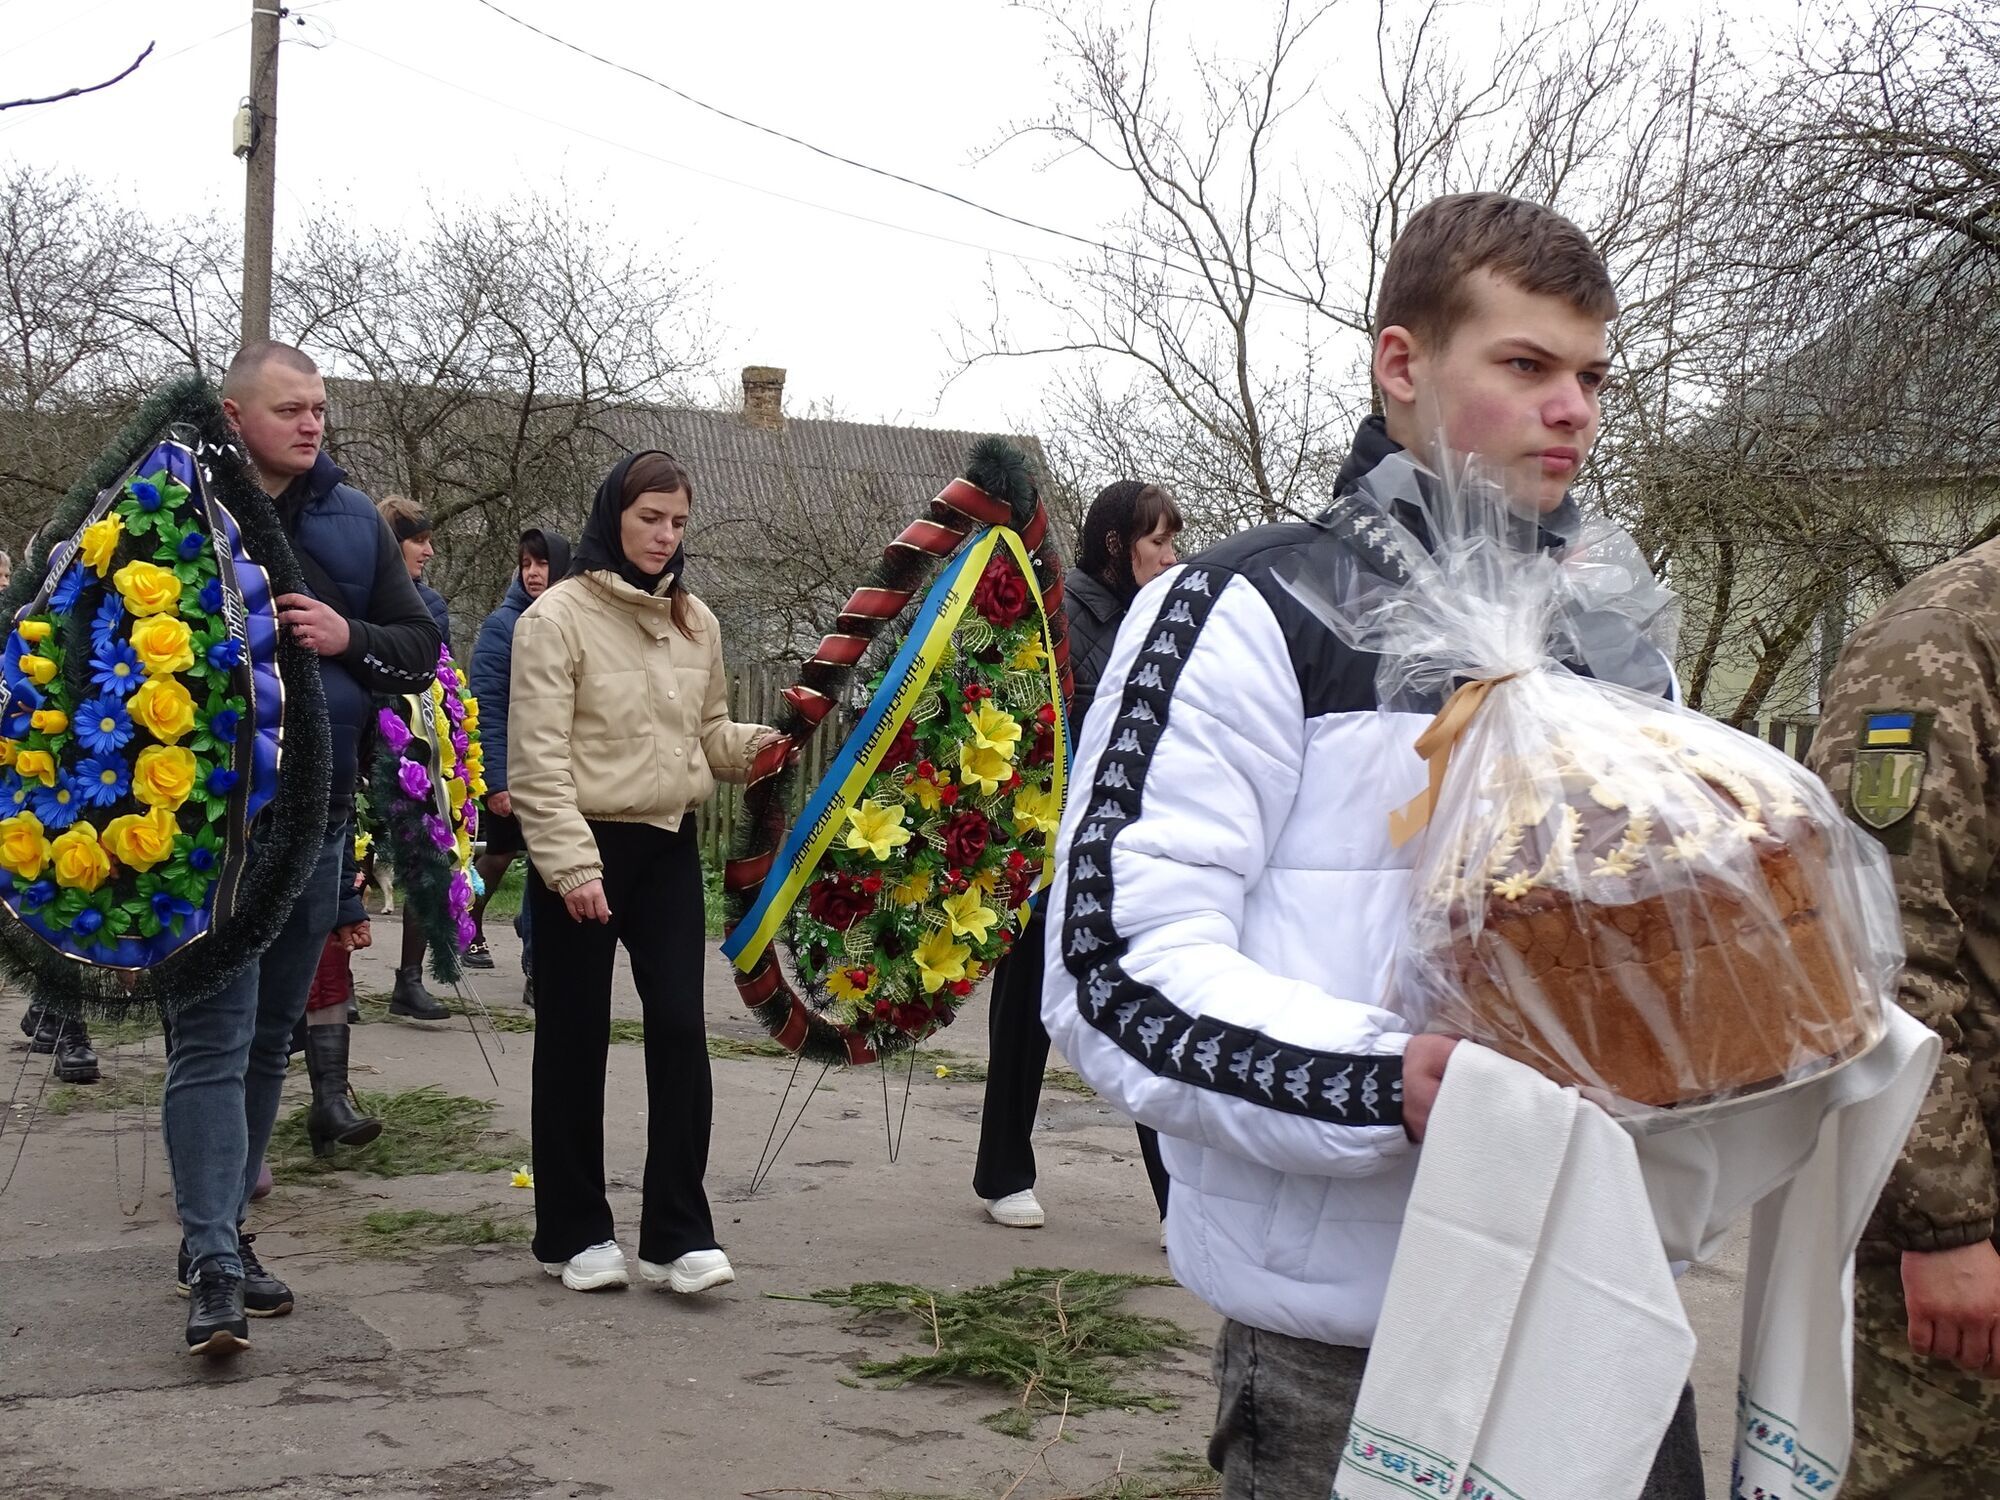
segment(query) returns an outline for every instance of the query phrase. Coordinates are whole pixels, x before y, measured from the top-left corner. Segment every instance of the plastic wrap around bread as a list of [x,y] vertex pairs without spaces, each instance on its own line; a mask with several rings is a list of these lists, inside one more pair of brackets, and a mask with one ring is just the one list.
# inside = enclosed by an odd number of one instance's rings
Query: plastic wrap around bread
[[1386,710],[1435,715],[1417,743],[1431,787],[1391,820],[1391,838],[1414,855],[1409,922],[1385,1003],[1424,1029],[1475,1039],[1626,1115],[1717,1102],[1795,1082],[1863,1053],[1879,1039],[1900,958],[1892,887],[1881,850],[1850,825],[1817,779],[1777,749],[1672,702],[1671,596],[1656,583],[1632,540],[1607,523],[1580,523],[1568,505],[1545,516],[1461,468],[1442,479],[1408,462],[1393,492],[1344,503],[1325,523],[1338,539],[1288,587],[1351,647],[1379,653],[1378,694]]

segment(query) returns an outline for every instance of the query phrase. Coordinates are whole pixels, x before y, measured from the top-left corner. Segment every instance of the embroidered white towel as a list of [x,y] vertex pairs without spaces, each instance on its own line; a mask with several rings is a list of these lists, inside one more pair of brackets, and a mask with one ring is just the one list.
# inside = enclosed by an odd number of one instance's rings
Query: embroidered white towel
[[1695,1349],[1654,1224],[1629,1135],[1593,1104],[1487,1049],[1464,1043],[1455,1051],[1430,1123],[1384,1306],[1334,1493],[1339,1500],[1408,1500],[1409,1496],[1493,1497],[1497,1500],[1633,1500],[1684,1387]]
[[1820,1081],[1637,1141],[1601,1111],[1529,1070],[1470,1044],[1456,1050],[1434,1110],[1381,1320],[1334,1493],[1338,1500],[1406,1500],[1411,1494],[1477,1500],[1635,1500],[1692,1363],[1694,1341],[1673,1287],[1667,1258],[1704,1258],[1754,1204],[1740,1374],[1734,1494],[1833,1500],[1851,1442],[1851,1251],[1920,1105],[1939,1052],[1936,1036],[1897,1010],[1884,1041],[1868,1056]]

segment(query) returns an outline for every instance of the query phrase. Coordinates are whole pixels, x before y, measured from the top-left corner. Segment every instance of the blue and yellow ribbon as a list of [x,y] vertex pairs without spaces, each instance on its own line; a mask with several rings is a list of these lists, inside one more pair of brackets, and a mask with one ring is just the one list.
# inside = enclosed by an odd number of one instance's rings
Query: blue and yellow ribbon
[[[1030,560],[1018,535],[1012,529],[989,527],[971,537],[933,583],[880,686],[796,820],[765,879],[758,898],[723,945],[723,952],[741,972],[749,973],[780,930],[792,906],[812,878],[829,845],[877,771],[892,742],[930,680],[997,546],[1008,547],[1029,587],[1046,647],[1049,638],[1046,611]],[[1064,787],[1068,751],[1058,676],[1052,650],[1045,665],[1052,701],[1057,707],[1053,786],[1060,802]],[[1053,852],[1044,862],[1040,886],[1053,879]]]

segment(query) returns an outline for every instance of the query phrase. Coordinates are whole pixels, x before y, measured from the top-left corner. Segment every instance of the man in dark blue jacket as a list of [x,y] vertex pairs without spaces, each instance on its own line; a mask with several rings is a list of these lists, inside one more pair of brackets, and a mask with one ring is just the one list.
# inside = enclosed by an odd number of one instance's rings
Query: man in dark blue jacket
[[[517,574],[501,603],[482,623],[474,648],[469,682],[479,709],[487,791],[481,825],[486,847],[477,867],[484,893],[477,899],[472,913],[475,924],[481,924],[487,901],[518,852],[525,854],[525,844],[508,789],[507,752],[512,638],[521,615],[544,590],[568,571],[571,550],[565,537],[544,528],[529,528],[519,535]],[[532,1006],[532,933],[525,900],[515,923],[523,944],[523,972],[529,976],[525,999]],[[482,927],[467,953],[465,962],[476,967],[492,967]]]
[[[277,598],[282,629],[319,656],[330,728],[332,783],[323,839],[313,874],[270,948],[225,988],[177,1015],[161,1115],[184,1238],[180,1282],[191,1298],[185,1339],[190,1353],[224,1355],[248,1346],[247,1316],[279,1316],[293,1308],[292,1291],[262,1267],[242,1230],[251,1190],[275,1122],[292,1031],[303,1011],[314,971],[338,913],[342,839],[350,821],[359,749],[373,694],[419,692],[434,676],[441,634],[412,584],[396,542],[368,499],[321,450],[326,410],[325,385],[310,358],[291,346],[267,342],[247,346],[233,360],[222,383],[223,405],[295,549],[309,591]],[[333,1040],[344,1072],[347,1028],[341,1025],[307,1028]]]

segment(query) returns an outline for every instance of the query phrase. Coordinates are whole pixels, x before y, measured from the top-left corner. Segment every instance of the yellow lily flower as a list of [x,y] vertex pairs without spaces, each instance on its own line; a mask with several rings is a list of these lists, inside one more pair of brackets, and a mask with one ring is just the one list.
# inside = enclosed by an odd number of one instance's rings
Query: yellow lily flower
[[532,1172],[525,1163],[516,1167],[511,1176],[511,1186],[520,1189],[531,1189],[535,1186]]
[[1018,833],[1040,832],[1051,836],[1058,831],[1062,810],[1062,802],[1051,787],[1024,787],[1014,796],[1013,811],[1015,828]]
[[844,844],[851,849],[868,851],[876,860],[887,860],[892,852],[910,841],[911,831],[903,826],[904,812],[901,806],[888,807],[873,799],[867,799],[848,811],[849,825]]
[[1047,654],[1039,634],[1030,636],[1010,660],[1009,665],[1011,669],[1019,671],[1033,671],[1038,669],[1047,661]]
[[988,701],[984,701],[967,717],[972,734],[972,744],[981,749],[994,752],[1011,762],[1021,737],[1021,727],[1017,721]]
[[931,929],[917,946],[913,954],[925,993],[934,993],[948,983],[954,982],[964,977],[970,950],[966,945],[953,942],[949,933],[941,929]]
[[1013,768],[1008,757],[993,749],[979,746],[976,742],[968,740],[960,744],[960,781],[963,785],[976,788],[983,794],[990,795],[997,792],[1000,783],[1012,774]]
[[969,937],[976,943],[984,943],[989,930],[998,919],[998,914],[983,904],[982,893],[976,889],[970,889],[965,892],[947,899],[941,905],[948,922],[951,935],[957,937]]

